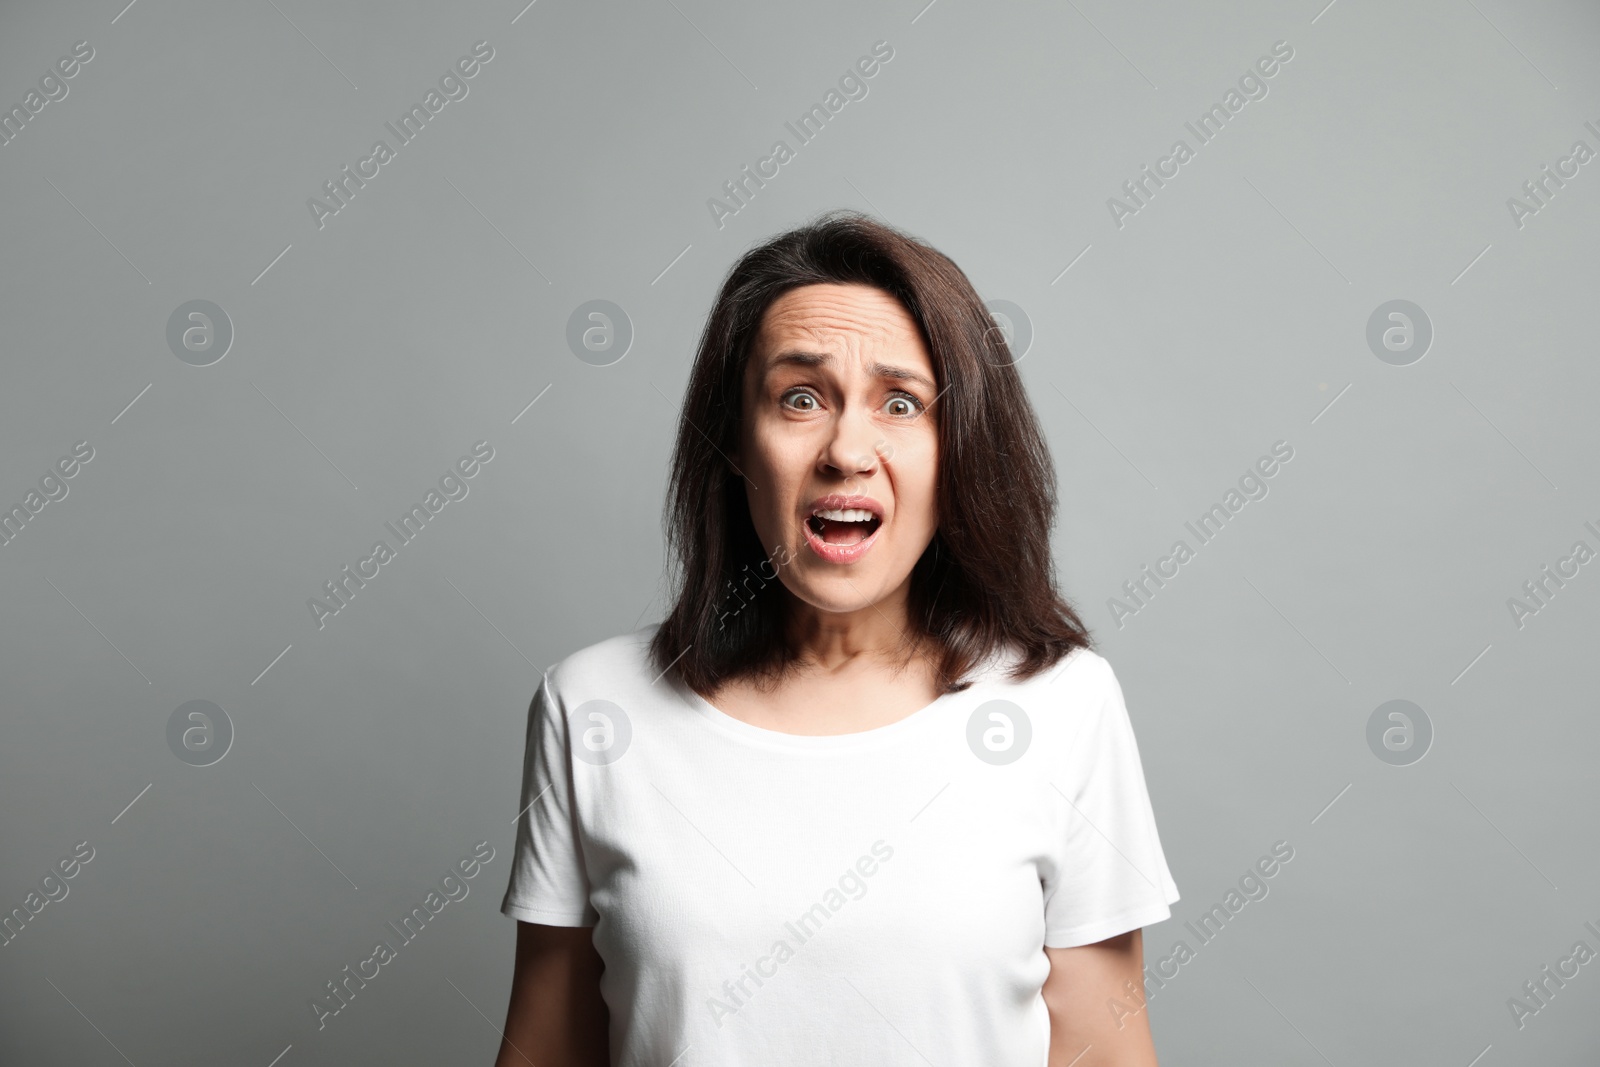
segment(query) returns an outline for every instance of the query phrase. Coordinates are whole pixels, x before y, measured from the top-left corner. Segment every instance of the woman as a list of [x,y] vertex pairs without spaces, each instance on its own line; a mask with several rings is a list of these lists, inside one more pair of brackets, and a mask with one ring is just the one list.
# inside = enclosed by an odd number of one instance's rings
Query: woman
[[515,978],[499,1065],[957,1065],[975,1067],[1156,1064],[1143,1004],[1141,926],[1167,918],[1178,895],[1164,860],[1120,686],[1078,617],[1056,591],[1048,540],[1055,504],[1052,463],[1004,340],[964,274],[942,253],[859,214],[834,213],[745,254],[726,278],[699,345],[673,455],[667,533],[681,571],[677,599],[663,623],[577,651],[549,672],[531,703],[516,853],[502,912],[519,920]]

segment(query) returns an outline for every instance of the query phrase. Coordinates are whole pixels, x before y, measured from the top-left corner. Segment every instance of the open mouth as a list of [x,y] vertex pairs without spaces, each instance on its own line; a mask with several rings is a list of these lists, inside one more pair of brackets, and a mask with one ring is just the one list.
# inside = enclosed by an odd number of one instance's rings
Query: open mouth
[[858,545],[873,535],[881,524],[881,517],[866,509],[819,509],[808,517],[806,521],[809,528],[822,543],[844,547]]

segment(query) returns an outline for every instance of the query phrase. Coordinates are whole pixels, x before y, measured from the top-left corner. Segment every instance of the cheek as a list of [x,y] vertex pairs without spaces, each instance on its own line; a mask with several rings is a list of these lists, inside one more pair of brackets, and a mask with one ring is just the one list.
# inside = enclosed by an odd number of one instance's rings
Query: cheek
[[806,462],[802,448],[791,437],[756,426],[745,444],[741,467],[747,479],[746,492],[752,504],[752,515],[758,522],[758,531],[768,538],[793,508],[806,472]]
[[938,451],[936,441],[918,439],[895,442],[893,456],[886,461],[893,480],[898,516],[903,528],[932,536],[937,526]]
[[756,426],[750,436],[746,451],[747,471],[761,470],[764,480],[758,477],[757,482],[765,495],[769,495],[795,479],[797,470],[802,472],[805,462],[801,445],[792,434],[785,434],[772,427]]

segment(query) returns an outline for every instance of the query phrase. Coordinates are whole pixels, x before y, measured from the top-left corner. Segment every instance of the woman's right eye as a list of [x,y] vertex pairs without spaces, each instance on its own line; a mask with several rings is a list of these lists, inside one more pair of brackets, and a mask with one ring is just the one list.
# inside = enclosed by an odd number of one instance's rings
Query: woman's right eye
[[[803,411],[815,410],[816,399],[809,391],[801,390],[793,390],[780,396],[780,404],[791,406],[792,410]],[[804,400],[813,406],[801,407],[796,407],[787,403],[792,400]]]

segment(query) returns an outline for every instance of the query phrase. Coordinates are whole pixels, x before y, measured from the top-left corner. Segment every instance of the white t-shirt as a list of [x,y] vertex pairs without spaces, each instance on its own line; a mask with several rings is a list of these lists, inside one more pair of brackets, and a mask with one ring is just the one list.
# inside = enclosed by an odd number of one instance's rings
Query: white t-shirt
[[614,1067],[779,1067],[836,1064],[1044,1067],[1050,1023],[1040,991],[1050,966],[1043,948],[1084,945],[1165,919],[1179,896],[1163,856],[1121,687],[1106,660],[1085,648],[1022,684],[1006,679],[992,660],[971,685],[887,726],[847,735],[796,736],[751,725],[717,710],[669,671],[659,679],[646,657],[654,626],[582,649],[549,671],[529,710],[521,815],[503,914],[536,924],[595,927]]

